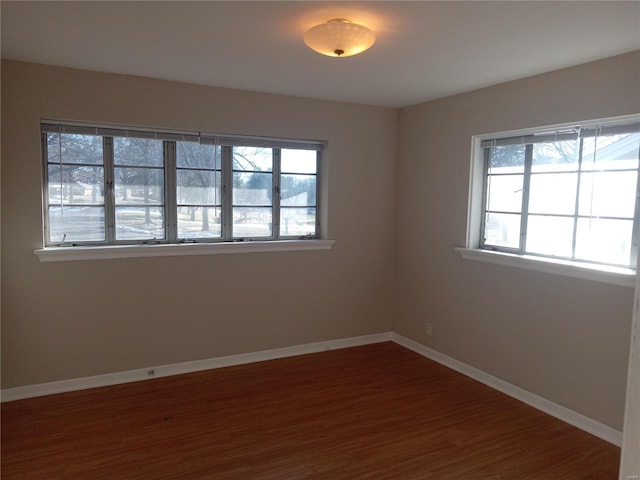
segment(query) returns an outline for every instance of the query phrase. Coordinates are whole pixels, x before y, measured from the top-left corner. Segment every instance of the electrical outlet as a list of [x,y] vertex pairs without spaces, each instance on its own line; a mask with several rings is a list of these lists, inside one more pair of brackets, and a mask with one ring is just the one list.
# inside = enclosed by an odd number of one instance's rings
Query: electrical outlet
[[432,336],[433,334],[433,325],[432,323],[427,321],[425,325],[425,334],[428,336]]

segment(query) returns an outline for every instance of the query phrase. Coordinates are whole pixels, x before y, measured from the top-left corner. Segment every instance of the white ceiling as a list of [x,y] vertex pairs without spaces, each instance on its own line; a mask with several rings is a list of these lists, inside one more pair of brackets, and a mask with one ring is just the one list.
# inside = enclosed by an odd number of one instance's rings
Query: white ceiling
[[[369,2],[257,1],[213,2],[161,1],[149,2],[17,2],[1,1],[1,50],[4,58],[108,72],[128,74],[232,88],[382,106],[400,107],[640,49],[640,1],[566,2],[419,2],[379,1]],[[339,16],[368,26],[378,35],[375,45],[362,55],[346,58],[332,58],[313,53],[301,40],[305,29]]]

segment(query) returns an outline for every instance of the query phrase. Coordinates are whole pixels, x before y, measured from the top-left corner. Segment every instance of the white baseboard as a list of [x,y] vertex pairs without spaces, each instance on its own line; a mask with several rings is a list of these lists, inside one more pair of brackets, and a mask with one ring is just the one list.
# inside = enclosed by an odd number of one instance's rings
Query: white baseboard
[[394,332],[392,332],[392,341],[458,372],[552,416],[617,446],[622,446],[622,432],[530,392],[475,368]]
[[0,393],[0,401],[4,402],[98,387],[108,386],[206,370],[288,357],[336,349],[346,348],[390,341],[394,342],[531,406],[613,444],[618,446],[622,445],[622,432],[587,417],[518,387],[423,345],[394,332],[381,333],[313,343],[256,352],[145,368],[114,373],[61,381],[3,389]]
[[0,401],[4,402],[98,387],[108,386],[212,369],[282,358],[336,349],[346,348],[389,341],[391,341],[391,332],[381,333],[319,342],[235,355],[159,366],[152,366],[145,368],[88,377],[3,389],[0,393]]

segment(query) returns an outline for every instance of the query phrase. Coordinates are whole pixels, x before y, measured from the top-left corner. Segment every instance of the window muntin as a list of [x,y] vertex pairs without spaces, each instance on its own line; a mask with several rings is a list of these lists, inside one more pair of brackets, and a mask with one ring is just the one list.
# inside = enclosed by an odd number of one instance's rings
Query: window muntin
[[[45,246],[205,242],[318,238],[317,196],[318,188],[317,173],[322,143],[259,138],[166,132],[154,132],[50,123],[42,123],[42,133],[44,168],[44,203]],[[284,197],[280,186],[283,181],[285,185]]]
[[483,140],[481,144],[485,155],[483,216],[480,247],[486,249],[627,267],[635,267],[637,251],[637,229],[638,170],[640,150],[640,124],[592,128]]

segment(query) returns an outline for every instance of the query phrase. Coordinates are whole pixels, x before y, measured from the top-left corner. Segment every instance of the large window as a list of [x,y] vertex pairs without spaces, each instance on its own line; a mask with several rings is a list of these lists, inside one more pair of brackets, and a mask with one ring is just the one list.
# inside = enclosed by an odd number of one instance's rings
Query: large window
[[638,235],[638,177],[640,146],[640,123],[626,125],[586,126],[550,131],[535,131],[516,136],[485,138],[481,141],[481,149],[484,159],[483,211],[481,225],[480,248],[505,252],[557,258],[565,260],[632,268],[636,266]]
[[317,238],[319,230],[318,203],[318,173],[323,143],[276,139],[120,129],[41,123],[44,169],[44,206],[45,246],[102,245],[210,242]]

